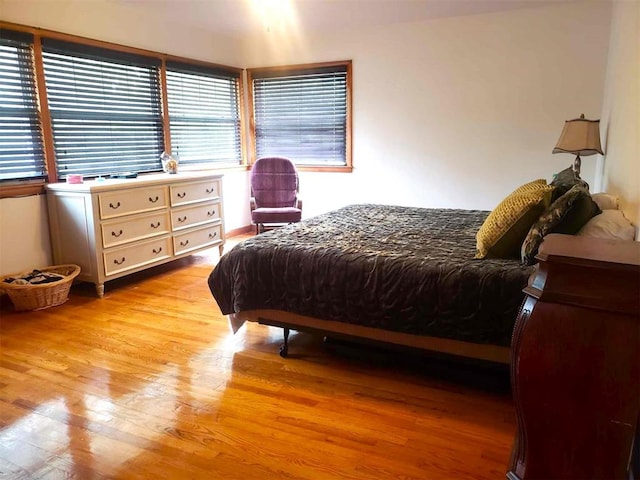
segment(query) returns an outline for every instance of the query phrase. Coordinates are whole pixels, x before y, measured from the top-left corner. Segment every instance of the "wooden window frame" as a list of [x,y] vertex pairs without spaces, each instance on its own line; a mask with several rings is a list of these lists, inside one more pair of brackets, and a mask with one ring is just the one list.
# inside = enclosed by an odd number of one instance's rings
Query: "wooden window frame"
[[293,72],[297,73],[332,67],[345,67],[347,72],[346,79],[346,116],[345,157],[346,165],[342,166],[302,165],[297,165],[298,171],[311,172],[336,172],[349,173],[353,171],[352,158],[352,60],[341,61],[277,66],[269,67],[251,68],[247,69],[247,91],[249,115],[249,162],[252,166],[257,159],[256,146],[256,134],[253,79],[269,74],[280,75],[284,76]]
[[110,49],[115,51],[152,57],[160,60],[161,64],[159,71],[160,83],[160,94],[162,105],[162,122],[164,137],[164,146],[166,151],[171,151],[171,143],[167,102],[166,79],[166,61],[173,61],[180,62],[237,73],[239,77],[239,104],[241,155],[242,162],[238,165],[228,166],[212,166],[211,169],[220,170],[244,170],[248,168],[245,148],[244,127],[245,120],[243,72],[242,68],[235,67],[142,49],[40,28],[17,24],[0,20],[0,28],[29,33],[34,36],[33,51],[36,89],[45,160],[47,171],[47,179],[5,181],[0,184],[0,198],[24,196],[44,193],[45,184],[59,181],[56,171],[56,162],[53,144],[53,134],[45,85],[41,38],[48,38],[67,41],[95,47]]

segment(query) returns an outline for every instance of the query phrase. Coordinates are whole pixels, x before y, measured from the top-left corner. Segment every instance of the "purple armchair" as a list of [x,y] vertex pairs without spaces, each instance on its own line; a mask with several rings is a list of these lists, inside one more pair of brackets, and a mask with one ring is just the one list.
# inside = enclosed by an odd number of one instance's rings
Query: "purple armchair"
[[289,159],[281,157],[264,157],[257,160],[254,164],[251,171],[251,213],[252,223],[256,224],[256,232],[261,234],[265,229],[265,225],[273,225],[299,222],[301,218],[302,201],[298,197],[299,182],[296,167]]

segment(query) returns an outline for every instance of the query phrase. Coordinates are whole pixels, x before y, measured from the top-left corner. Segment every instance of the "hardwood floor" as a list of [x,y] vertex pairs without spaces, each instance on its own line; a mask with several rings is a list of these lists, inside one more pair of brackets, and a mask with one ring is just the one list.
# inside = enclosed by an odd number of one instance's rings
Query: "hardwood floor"
[[204,479],[503,479],[515,430],[515,413],[508,386],[508,372],[486,370],[413,355],[331,346],[308,334],[293,334],[290,340],[291,358],[283,359],[277,354],[282,337],[280,330],[251,323],[232,335],[205,282],[218,257],[216,248],[204,253],[126,279],[108,283],[104,299],[95,298],[93,285],[75,285],[66,304],[37,312],[14,313],[5,296],[0,307],[0,478],[25,479],[177,478]]

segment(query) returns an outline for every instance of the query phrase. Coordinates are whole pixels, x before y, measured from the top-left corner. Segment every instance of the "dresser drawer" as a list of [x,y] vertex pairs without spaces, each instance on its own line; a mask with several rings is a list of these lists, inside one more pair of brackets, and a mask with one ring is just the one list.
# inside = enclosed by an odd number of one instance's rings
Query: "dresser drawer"
[[220,197],[220,179],[210,180],[170,185],[170,191],[171,205],[174,206],[187,205],[193,203],[217,199]]
[[205,246],[218,244],[222,240],[221,235],[221,224],[216,224],[218,225],[209,226],[195,230],[193,230],[176,235],[173,238],[175,255],[182,254]]
[[172,244],[170,235],[165,237],[137,243],[127,246],[112,249],[103,253],[105,272],[107,276],[157,262],[171,257],[173,253],[172,250]]
[[107,248],[161,235],[170,233],[171,229],[170,216],[167,210],[158,212],[104,222],[101,226],[103,248]]
[[130,214],[156,210],[168,207],[168,195],[166,186],[150,186],[144,188],[119,190],[97,194],[100,214],[100,219],[106,219],[118,217]]
[[194,206],[171,210],[171,222],[173,231],[176,231],[195,226],[200,225],[218,220],[221,218],[221,206],[219,202],[211,202],[204,204],[199,204]]

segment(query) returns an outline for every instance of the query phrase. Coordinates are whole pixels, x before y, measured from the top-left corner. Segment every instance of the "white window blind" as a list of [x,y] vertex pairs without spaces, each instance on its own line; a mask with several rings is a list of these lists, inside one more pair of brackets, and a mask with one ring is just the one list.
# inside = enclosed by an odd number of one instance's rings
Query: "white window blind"
[[142,172],[161,170],[160,155],[163,149],[163,137],[158,66],[159,59],[124,53],[49,39],[43,39],[43,55],[46,85],[52,125],[58,175],[62,178],[68,174],[78,173],[88,177],[133,171]]
[[41,132],[39,124],[31,48],[33,42],[32,35],[0,29],[0,180],[16,180],[42,178],[46,176]]
[[266,74],[254,74],[253,85],[256,153],[257,157],[276,155],[288,157],[298,165],[346,166],[347,104],[347,75],[346,66],[324,68],[283,73],[273,72]]
[[174,154],[178,154],[181,164],[225,163],[240,164],[241,158],[239,96],[239,73],[174,62],[166,62],[167,96],[172,150]]

